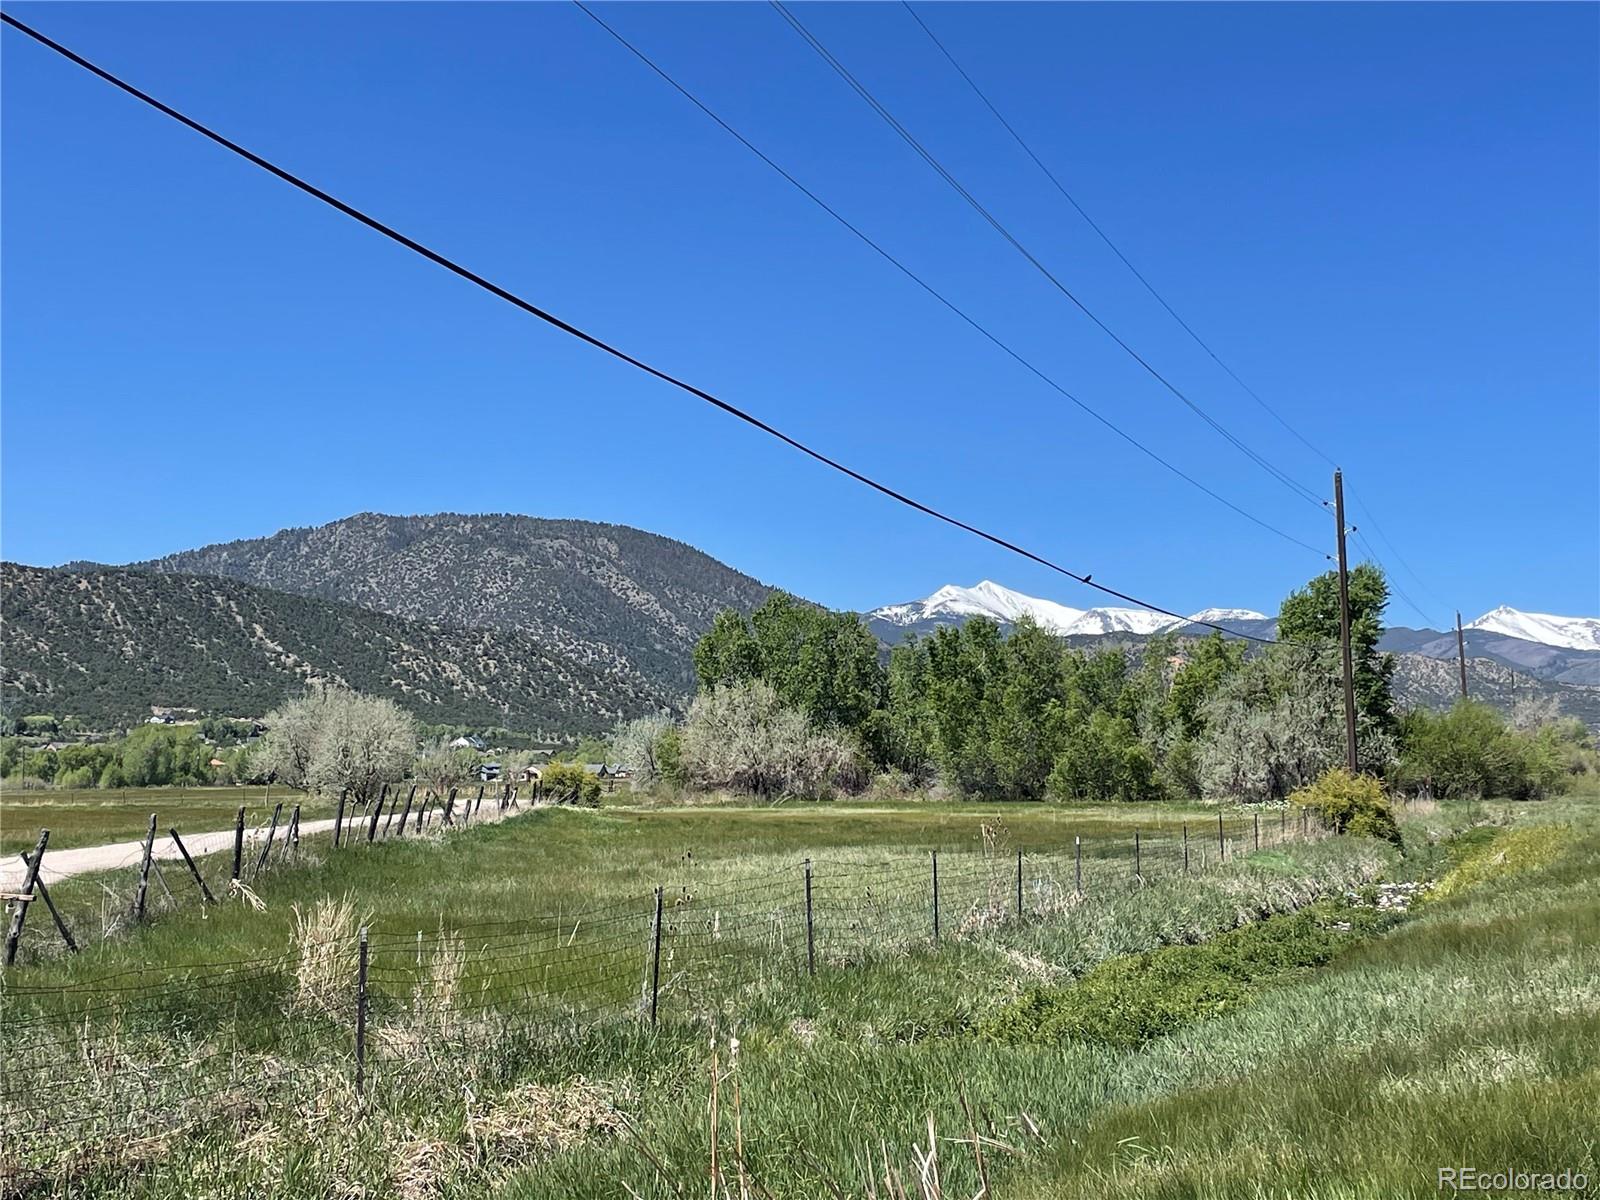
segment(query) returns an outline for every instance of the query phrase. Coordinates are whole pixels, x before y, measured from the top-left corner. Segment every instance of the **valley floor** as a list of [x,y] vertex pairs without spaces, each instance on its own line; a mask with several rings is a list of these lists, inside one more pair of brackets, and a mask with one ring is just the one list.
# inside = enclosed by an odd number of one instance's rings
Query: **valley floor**
[[[1583,1173],[1600,1187],[1593,1108],[1600,1078],[1600,808],[1593,799],[1412,811],[1404,845],[1298,836],[1291,822],[1229,821],[1217,861],[1214,814],[939,806],[541,810],[522,822],[355,850],[265,875],[251,886],[258,901],[176,914],[76,958],[37,962],[6,976],[6,1169],[15,1189],[93,1195],[656,1197],[976,1196],[1014,1197],[1209,1196],[1377,1197],[1438,1195],[1438,1167]],[[362,1096],[355,1095],[352,1035],[356,923],[372,928]],[[939,940],[929,907],[932,849],[941,849]],[[666,882],[652,990],[652,886]],[[804,860],[810,860],[814,975],[807,971]],[[1015,875],[1018,848],[1025,864],[1019,919]]]

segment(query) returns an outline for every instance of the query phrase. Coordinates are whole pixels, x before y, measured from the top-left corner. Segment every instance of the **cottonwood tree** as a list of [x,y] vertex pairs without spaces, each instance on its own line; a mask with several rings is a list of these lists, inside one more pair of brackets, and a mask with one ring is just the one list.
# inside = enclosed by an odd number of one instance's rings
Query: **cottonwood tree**
[[416,748],[416,724],[412,717],[389,699],[362,695],[335,685],[313,684],[304,695],[285,704],[265,718],[268,729],[257,757],[257,769],[292,787],[318,794],[346,790],[358,801],[374,798],[383,784],[404,779]]

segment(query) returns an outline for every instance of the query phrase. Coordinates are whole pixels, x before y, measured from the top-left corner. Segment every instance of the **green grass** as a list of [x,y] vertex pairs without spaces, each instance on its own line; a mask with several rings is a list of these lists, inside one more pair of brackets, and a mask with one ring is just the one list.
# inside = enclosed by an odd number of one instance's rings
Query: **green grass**
[[[774,1199],[867,1195],[865,1157],[911,1181],[913,1150],[935,1123],[945,1196],[973,1196],[980,1183],[968,1129],[981,1132],[993,1196],[1434,1196],[1433,1165],[1586,1166],[1595,1178],[1593,1046],[1600,1034],[1600,824],[1591,805],[1518,806],[1515,829],[1559,821],[1543,852],[1465,881],[1392,928],[1328,907],[1373,878],[1437,878],[1506,834],[1461,831],[1483,811],[1448,807],[1406,817],[1406,850],[1347,838],[1273,846],[1183,875],[1175,816],[1146,845],[1145,884],[1131,880],[1129,816],[1153,830],[1152,814],[1036,807],[872,806],[638,808],[548,812],[434,842],[365,847],[262,878],[263,913],[235,902],[204,917],[181,912],[77,962],[41,963],[7,981],[48,991],[126,966],[244,958],[288,949],[297,906],[349,892],[373,918],[377,993],[367,1103],[358,1109],[351,1087],[349,991],[334,987],[322,1009],[297,998],[293,971],[214,993],[193,986],[147,1027],[126,1019],[117,1053],[147,1069],[141,1103],[197,1118],[189,1135],[88,1160],[72,1180],[73,1195],[480,1196],[559,1198],[686,1195],[708,1187],[712,1027],[716,1030],[721,1163],[735,1197],[740,1161]],[[616,990],[574,991],[625,1018],[546,1038],[540,1024],[557,1013],[523,994],[484,991],[493,937],[438,938],[444,928],[505,919],[539,945],[515,966],[546,983],[584,982],[574,951],[615,942]],[[647,963],[648,888],[670,885],[660,1028],[628,1020]],[[989,1037],[1033,997],[1077,1022],[1018,1042]],[[819,971],[805,974],[799,859],[815,859]],[[947,908],[939,947],[927,924],[927,851],[938,846]],[[1011,916],[1015,846],[1028,846],[1024,921]],[[614,934],[589,933],[575,912],[621,904]],[[1072,894],[1072,836],[1088,836],[1085,900]],[[227,1094],[192,1098],[210,1060],[227,1064]],[[12,992],[12,1014],[58,1002]],[[59,1071],[51,1085],[71,1096],[89,1082]],[[1219,979],[1235,987],[1208,1009]]]
[[47,851],[133,840],[144,837],[151,812],[158,814],[158,827],[164,837],[167,828],[175,825],[183,832],[208,832],[232,827],[239,804],[247,806],[247,819],[254,824],[268,818],[276,801],[303,804],[303,819],[332,816],[333,803],[325,799],[311,799],[285,788],[247,787],[214,787],[54,790],[0,789],[0,851],[10,857],[33,848],[43,827],[51,830]]

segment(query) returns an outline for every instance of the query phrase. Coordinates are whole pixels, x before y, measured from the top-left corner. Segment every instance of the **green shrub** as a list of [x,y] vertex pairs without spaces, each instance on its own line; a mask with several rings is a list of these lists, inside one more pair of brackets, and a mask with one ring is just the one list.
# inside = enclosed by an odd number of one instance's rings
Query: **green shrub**
[[1339,952],[1400,919],[1392,914],[1328,904],[1246,925],[1199,944],[1177,945],[1106,961],[1070,987],[1035,989],[986,1022],[982,1031],[998,1041],[1044,1043],[1075,1041],[1133,1048],[1193,1023],[1228,1013],[1251,1001],[1264,987],[1291,979],[1332,960]]
[[1354,775],[1344,768],[1333,768],[1326,772],[1315,782],[1293,793],[1290,798],[1292,804],[1319,814],[1326,826],[1337,833],[1377,838],[1399,844],[1401,836],[1381,784],[1373,777]]
[[595,776],[584,770],[581,765],[555,762],[551,762],[541,771],[540,784],[541,792],[546,800],[559,803],[578,804],[590,807],[598,807],[602,789],[601,781]]
[[1446,899],[1500,876],[1531,870],[1552,861],[1570,840],[1569,828],[1559,825],[1540,825],[1511,831],[1482,827],[1494,836],[1457,840],[1464,844],[1452,848],[1453,866],[1428,893],[1428,900]]

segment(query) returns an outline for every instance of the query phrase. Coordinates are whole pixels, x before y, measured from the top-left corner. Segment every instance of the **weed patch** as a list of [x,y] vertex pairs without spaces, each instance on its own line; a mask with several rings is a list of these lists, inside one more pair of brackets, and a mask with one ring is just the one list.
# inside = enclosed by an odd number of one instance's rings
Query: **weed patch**
[[1244,1005],[1266,987],[1291,979],[1325,964],[1352,945],[1389,927],[1399,918],[1367,908],[1324,903],[1300,912],[1248,924],[1201,943],[1171,946],[1107,961],[1069,987],[1034,989],[986,1023],[982,1032],[999,1041],[1047,1043],[1078,1041],[1134,1048],[1195,1022],[1225,1014]]

